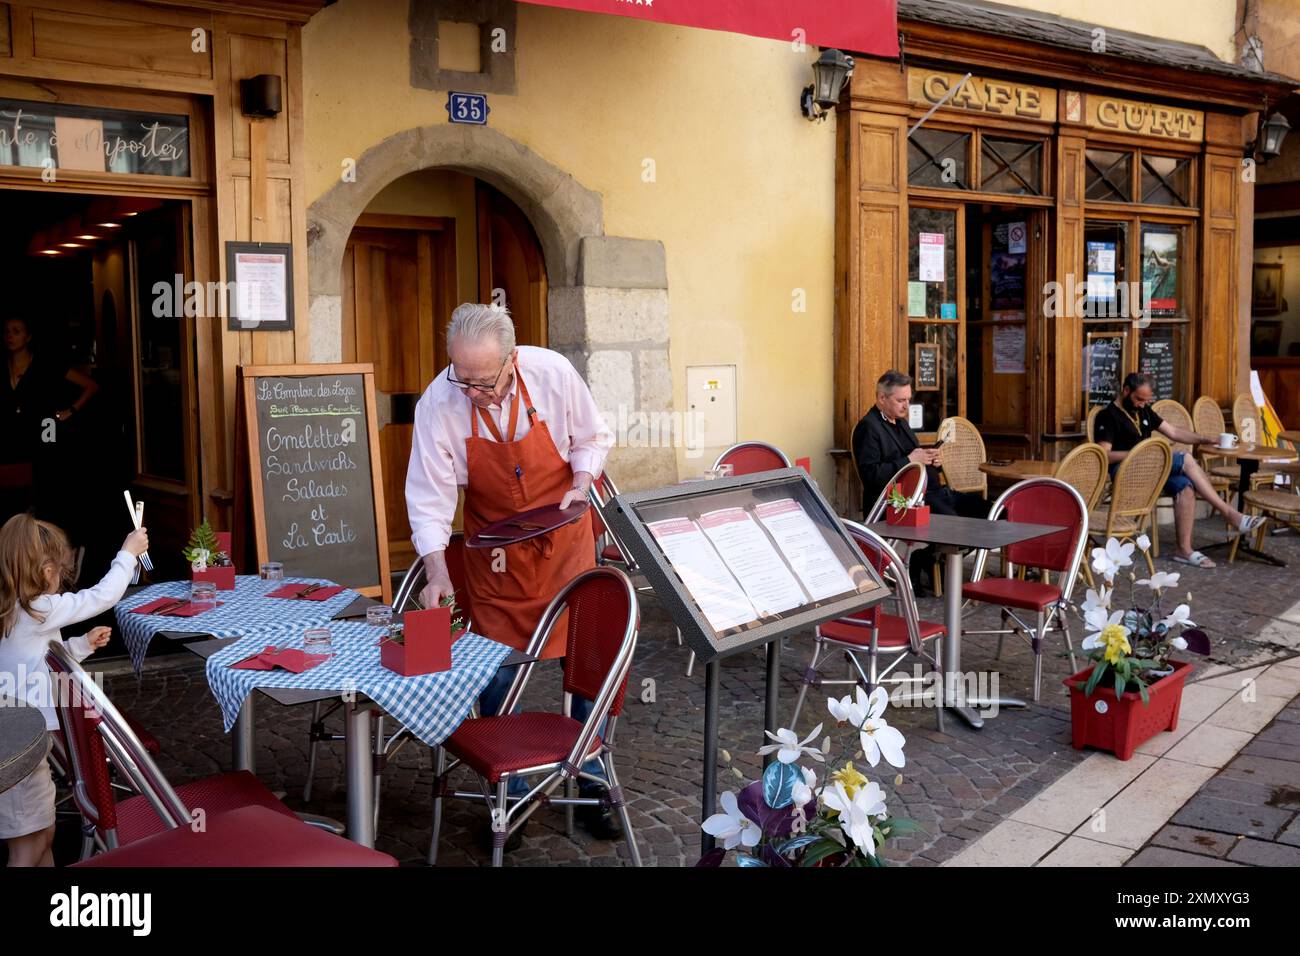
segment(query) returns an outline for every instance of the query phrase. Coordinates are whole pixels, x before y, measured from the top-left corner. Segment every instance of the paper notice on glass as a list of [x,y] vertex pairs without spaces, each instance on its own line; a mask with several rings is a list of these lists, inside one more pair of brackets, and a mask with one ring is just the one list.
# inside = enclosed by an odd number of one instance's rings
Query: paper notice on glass
[[852,579],[836,556],[815,524],[801,505],[791,498],[758,503],[754,509],[759,519],[775,541],[778,548],[814,600],[820,600],[853,591],[855,587]]
[[288,321],[286,296],[287,282],[287,258],[281,253],[238,252],[234,257],[236,316],[242,324],[283,324]]
[[[1021,324],[998,324],[993,327],[994,374],[1019,374],[1025,372],[1025,326]],[[1023,321],[1024,313],[994,313],[999,317],[1018,316]]]
[[931,233],[921,232],[919,236],[918,277],[921,282],[943,282],[945,269],[945,236],[941,233]]
[[703,514],[699,520],[700,527],[713,543],[722,559],[738,580],[761,617],[776,614],[802,605],[807,601],[798,582],[762,530],[747,511],[741,508],[727,508]]
[[751,602],[721,559],[713,546],[696,523],[687,518],[675,518],[647,523],[647,527],[713,629],[718,633],[755,620],[758,616]]
[[926,317],[926,283],[917,281],[908,281],[908,317]]
[[1088,273],[1086,278],[1088,298],[1104,301],[1113,301],[1116,296],[1115,275],[1107,273]]

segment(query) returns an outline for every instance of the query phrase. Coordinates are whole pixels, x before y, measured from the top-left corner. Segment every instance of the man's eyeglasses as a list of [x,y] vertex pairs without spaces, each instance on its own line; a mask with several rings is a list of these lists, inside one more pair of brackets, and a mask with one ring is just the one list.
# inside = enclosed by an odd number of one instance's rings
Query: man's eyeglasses
[[447,379],[450,384],[466,390],[477,390],[486,393],[490,393],[494,391],[503,371],[511,359],[508,355],[490,384],[464,382],[456,379],[450,366],[447,372]]

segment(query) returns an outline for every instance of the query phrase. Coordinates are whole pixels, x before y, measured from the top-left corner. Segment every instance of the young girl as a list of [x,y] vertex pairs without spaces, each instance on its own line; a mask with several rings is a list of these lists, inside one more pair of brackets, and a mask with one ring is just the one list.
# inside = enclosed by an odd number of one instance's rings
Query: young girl
[[[148,535],[143,528],[128,535],[105,577],[92,588],[73,593],[59,593],[71,583],[75,561],[66,536],[58,527],[23,513],[10,518],[0,529],[0,671],[23,699],[18,703],[41,707],[47,730],[59,729],[45,656],[50,640],[61,640],[59,628],[91,618],[111,608],[123,595],[131,579],[138,556],[148,550]],[[48,763],[44,761],[22,781],[0,794],[0,838],[8,840],[8,866],[53,866],[52,851],[55,815],[55,789]],[[78,661],[108,643],[110,628],[98,627],[65,643]]]

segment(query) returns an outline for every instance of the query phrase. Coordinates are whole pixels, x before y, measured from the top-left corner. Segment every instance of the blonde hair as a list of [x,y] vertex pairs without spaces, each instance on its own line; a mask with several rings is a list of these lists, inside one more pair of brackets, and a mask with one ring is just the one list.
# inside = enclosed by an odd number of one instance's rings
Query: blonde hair
[[60,586],[70,587],[75,569],[74,555],[66,534],[56,526],[24,513],[11,517],[0,529],[0,637],[6,637],[15,626],[19,609],[42,621],[40,616],[32,613],[31,606],[35,600],[50,592],[46,570],[51,567],[57,569]]

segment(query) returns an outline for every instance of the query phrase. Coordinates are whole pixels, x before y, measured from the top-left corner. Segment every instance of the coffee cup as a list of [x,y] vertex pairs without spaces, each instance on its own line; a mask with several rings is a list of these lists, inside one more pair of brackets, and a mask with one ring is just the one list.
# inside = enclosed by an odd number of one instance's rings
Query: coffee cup
[[1225,449],[1234,449],[1238,443],[1238,438],[1235,434],[1225,432],[1219,435],[1218,443],[1218,447]]

